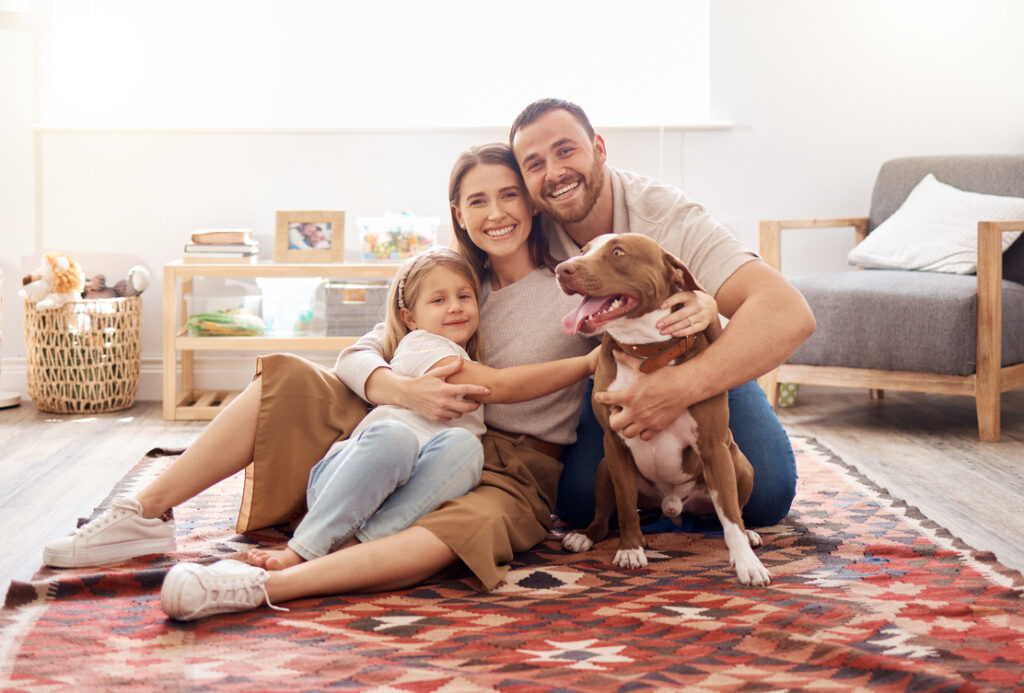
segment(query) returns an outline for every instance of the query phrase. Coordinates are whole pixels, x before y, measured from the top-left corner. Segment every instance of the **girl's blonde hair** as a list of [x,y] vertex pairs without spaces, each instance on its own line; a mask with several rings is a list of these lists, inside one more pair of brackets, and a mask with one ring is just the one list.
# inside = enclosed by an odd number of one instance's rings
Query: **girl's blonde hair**
[[[455,211],[460,202],[463,180],[468,173],[478,165],[502,165],[514,172],[522,185],[522,176],[511,147],[505,143],[496,142],[472,146],[461,153],[454,165],[450,176],[449,189],[449,198],[451,209],[452,227],[459,249],[468,259],[481,282],[488,273],[488,255],[473,243],[467,231],[459,225]],[[531,259],[536,267],[544,266],[553,272],[557,262],[549,252],[547,240],[541,231],[539,214],[535,214],[532,220],[532,229],[527,241]],[[523,195],[528,194],[523,183]]]
[[[383,359],[390,361],[401,339],[410,331],[401,318],[401,308],[410,308],[416,303],[423,280],[430,271],[438,267],[443,267],[463,277],[472,286],[475,298],[479,303],[480,287],[475,272],[465,257],[453,249],[440,247],[428,250],[421,254],[407,260],[399,269],[392,283],[389,293],[385,322],[386,333],[383,348]],[[482,357],[482,340],[478,329],[468,341],[466,345],[466,352],[473,361],[480,361]]]

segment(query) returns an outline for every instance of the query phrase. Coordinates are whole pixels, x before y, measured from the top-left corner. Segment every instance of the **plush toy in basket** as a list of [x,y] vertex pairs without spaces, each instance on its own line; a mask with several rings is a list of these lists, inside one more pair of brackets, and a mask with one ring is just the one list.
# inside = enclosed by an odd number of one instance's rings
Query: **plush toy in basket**
[[135,266],[130,269],[126,278],[118,281],[112,286],[107,286],[105,275],[97,274],[87,280],[80,265],[66,253],[50,252],[44,254],[41,266],[22,279],[23,288],[18,294],[34,303],[37,310],[50,310],[81,299],[129,297],[139,295],[150,285],[150,274],[143,266]]
[[140,295],[150,285],[150,276],[148,270],[140,266],[133,266],[129,270],[126,278],[119,280],[112,286],[107,286],[105,274],[96,274],[86,280],[85,286],[81,296],[86,299],[99,298],[109,298],[128,297]]
[[70,301],[78,300],[84,287],[85,277],[82,268],[67,254],[55,252],[48,252],[43,257],[41,266],[22,279],[23,288],[19,291],[19,295],[34,303],[37,310],[48,310],[59,307]]

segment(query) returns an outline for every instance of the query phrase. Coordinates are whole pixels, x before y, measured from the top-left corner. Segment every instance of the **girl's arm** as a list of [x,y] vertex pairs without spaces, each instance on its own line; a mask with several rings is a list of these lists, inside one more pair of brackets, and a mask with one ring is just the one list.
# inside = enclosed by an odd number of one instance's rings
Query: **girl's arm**
[[486,389],[471,385],[455,385],[445,381],[458,368],[458,363],[451,369],[432,370],[416,379],[394,373],[381,355],[384,338],[384,326],[382,322],[352,345],[340,353],[335,366],[335,372],[350,389],[363,399],[374,404],[392,404],[416,411],[434,421],[445,421],[453,419],[477,408],[478,404],[467,397],[478,397],[486,394]]
[[[525,401],[549,394],[568,386],[592,374],[596,368],[599,346],[586,355],[552,361],[501,368],[489,367],[464,358],[461,370],[448,378],[448,383],[481,385],[490,389],[490,394],[472,398],[483,403],[509,403]],[[440,360],[434,367],[448,364],[459,359],[454,356]]]

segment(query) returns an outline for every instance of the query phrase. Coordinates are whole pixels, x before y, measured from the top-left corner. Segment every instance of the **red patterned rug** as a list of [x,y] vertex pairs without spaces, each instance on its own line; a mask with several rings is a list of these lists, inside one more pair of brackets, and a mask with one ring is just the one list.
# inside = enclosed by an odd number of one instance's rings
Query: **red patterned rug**
[[[506,583],[490,594],[475,593],[467,580],[454,580],[399,592],[293,601],[287,614],[266,609],[183,624],[166,620],[159,607],[159,585],[169,564],[179,560],[209,560],[280,540],[280,535],[235,536],[231,529],[241,487],[238,477],[225,482],[177,509],[181,551],[168,559],[153,557],[95,571],[40,571],[32,583],[13,583],[0,616],[0,681],[11,691],[100,690],[126,685],[135,690],[301,690],[337,688],[388,691],[721,691],[726,690],[933,691],[1024,690],[1024,578],[998,564],[992,555],[976,552],[869,482],[813,440],[794,439],[800,477],[797,499],[787,521],[761,532],[766,545],[758,553],[775,578],[770,588],[743,588],[736,582],[721,536],[675,533],[649,536],[649,567],[628,572],[610,566],[614,540],[583,556],[563,553],[555,537],[517,559]],[[170,458],[157,453],[143,461],[114,493],[128,492],[164,466]]]

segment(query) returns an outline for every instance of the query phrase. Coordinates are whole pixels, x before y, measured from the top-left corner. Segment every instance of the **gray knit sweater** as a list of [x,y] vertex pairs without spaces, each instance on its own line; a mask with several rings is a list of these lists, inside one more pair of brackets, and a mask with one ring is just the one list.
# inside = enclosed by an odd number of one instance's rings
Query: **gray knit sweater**
[[[559,289],[552,273],[545,268],[538,268],[518,282],[493,292],[485,280],[481,300],[481,333],[483,340],[483,363],[494,368],[559,359],[586,354],[598,343],[594,339],[564,334],[561,328],[562,317],[578,305],[580,297],[566,295]],[[573,442],[586,385],[585,380],[557,392],[531,401],[512,404],[488,404],[485,408],[485,420],[488,425],[512,432],[528,434],[553,443],[566,444]],[[334,369],[344,383],[365,400],[365,382],[374,369],[387,365],[380,355],[383,333],[383,323],[339,355]]]

